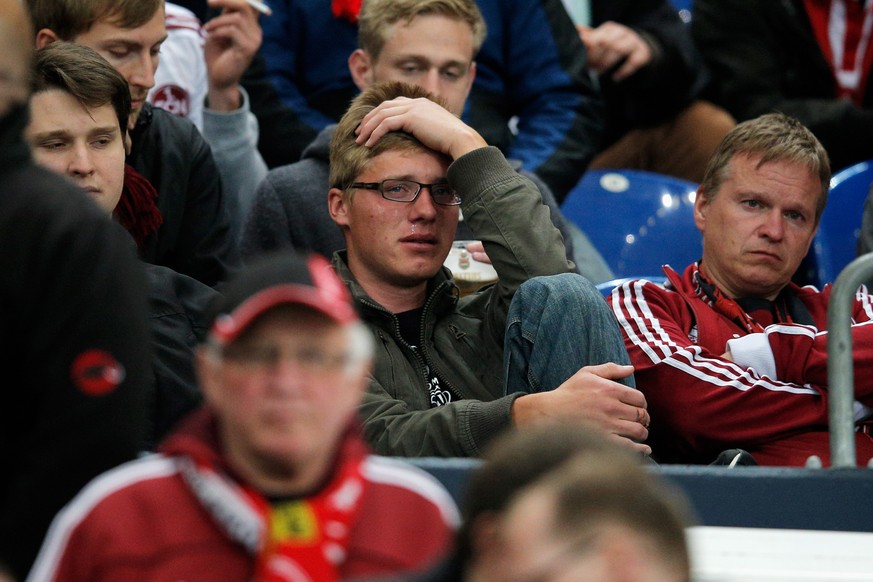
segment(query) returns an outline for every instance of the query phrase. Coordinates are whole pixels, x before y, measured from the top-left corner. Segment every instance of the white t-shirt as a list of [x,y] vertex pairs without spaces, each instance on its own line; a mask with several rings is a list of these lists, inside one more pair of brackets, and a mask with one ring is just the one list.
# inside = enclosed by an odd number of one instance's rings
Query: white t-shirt
[[204,36],[199,19],[189,10],[167,1],[165,21],[168,36],[161,48],[159,59],[159,65],[155,74],[155,85],[148,94],[147,100],[154,105],[180,116],[187,117],[202,131],[203,127],[203,109],[208,86],[207,73],[203,52]]

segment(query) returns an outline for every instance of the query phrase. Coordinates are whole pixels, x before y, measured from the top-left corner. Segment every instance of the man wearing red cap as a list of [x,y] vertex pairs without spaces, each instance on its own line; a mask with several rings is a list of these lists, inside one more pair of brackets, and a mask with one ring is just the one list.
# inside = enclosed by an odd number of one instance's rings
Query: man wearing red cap
[[445,551],[458,516],[450,497],[433,478],[406,465],[369,455],[354,419],[372,361],[372,342],[351,304],[346,288],[324,258],[277,254],[251,266],[227,284],[224,294],[211,305],[211,332],[197,353],[197,368],[207,405],[187,419],[162,445],[159,453],[120,467],[95,480],[57,517],[31,575],[31,580],[120,580],[188,579],[231,580],[333,580],[407,571],[427,566]]

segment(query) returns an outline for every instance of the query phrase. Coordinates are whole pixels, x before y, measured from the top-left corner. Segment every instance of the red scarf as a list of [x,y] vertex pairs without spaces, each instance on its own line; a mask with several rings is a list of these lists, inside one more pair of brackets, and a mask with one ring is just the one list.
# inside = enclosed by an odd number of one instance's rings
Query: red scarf
[[157,206],[158,193],[152,184],[143,176],[126,163],[122,194],[113,214],[117,220],[133,237],[136,242],[137,247],[141,249],[147,237],[158,229],[163,222],[162,216]]
[[804,5],[812,26],[816,40],[831,68],[837,87],[838,96],[850,100],[858,106],[862,106],[870,70],[873,65],[873,4],[866,6],[864,1],[852,0],[804,0]]
[[308,497],[270,503],[264,496],[245,485],[241,485],[203,459],[182,461],[182,472],[192,492],[228,535],[248,550],[255,558],[255,582],[332,582],[340,579],[339,571],[346,558],[350,535],[360,510],[366,482],[362,474],[362,466],[366,456],[365,446],[349,433],[342,444],[331,479],[314,494]]
[[362,0],[332,0],[331,6],[333,15],[337,18],[344,18],[353,23],[357,22],[358,16],[361,8]]

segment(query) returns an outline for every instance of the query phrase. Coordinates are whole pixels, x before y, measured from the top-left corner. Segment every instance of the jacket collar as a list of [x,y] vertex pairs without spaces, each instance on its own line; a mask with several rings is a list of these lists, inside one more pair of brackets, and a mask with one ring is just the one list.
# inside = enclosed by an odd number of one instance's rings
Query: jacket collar
[[[369,296],[356,280],[347,264],[347,254],[345,250],[334,253],[333,264],[339,276],[347,285],[362,318],[366,321],[372,322],[387,317],[393,320],[394,315]],[[428,290],[425,305],[429,312],[434,312],[442,314],[455,308],[460,294],[459,288],[454,284],[451,273],[446,267],[442,267],[428,282]]]
[[12,107],[0,120],[0,171],[5,171],[11,168],[16,168],[30,160],[30,150],[23,136],[25,128],[29,121],[29,112],[27,104],[20,104]]

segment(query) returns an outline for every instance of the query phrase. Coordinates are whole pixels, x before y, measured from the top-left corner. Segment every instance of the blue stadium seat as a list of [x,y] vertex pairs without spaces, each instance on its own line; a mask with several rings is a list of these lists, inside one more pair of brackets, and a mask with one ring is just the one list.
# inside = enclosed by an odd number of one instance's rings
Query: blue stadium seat
[[660,285],[667,283],[667,278],[662,274],[655,275],[641,274],[641,275],[616,279],[597,284],[596,287],[605,297],[609,296],[615,288],[633,280],[644,279]]
[[821,219],[818,233],[815,238],[809,255],[814,273],[813,283],[820,287],[827,283],[832,283],[843,269],[856,255],[856,244],[859,235],[864,204],[873,181],[873,160],[857,163],[834,174],[831,180],[828,203]]
[[592,170],[587,172],[566,198],[561,207],[563,214],[584,232],[600,252],[616,278],[661,274],[661,265],[667,264],[680,271],[688,264],[699,259],[702,251],[700,234],[693,221],[693,203],[697,185],[691,182],[655,173],[635,170]]
[[669,0],[669,2],[677,11],[681,19],[687,24],[691,22],[692,16],[692,0]]

